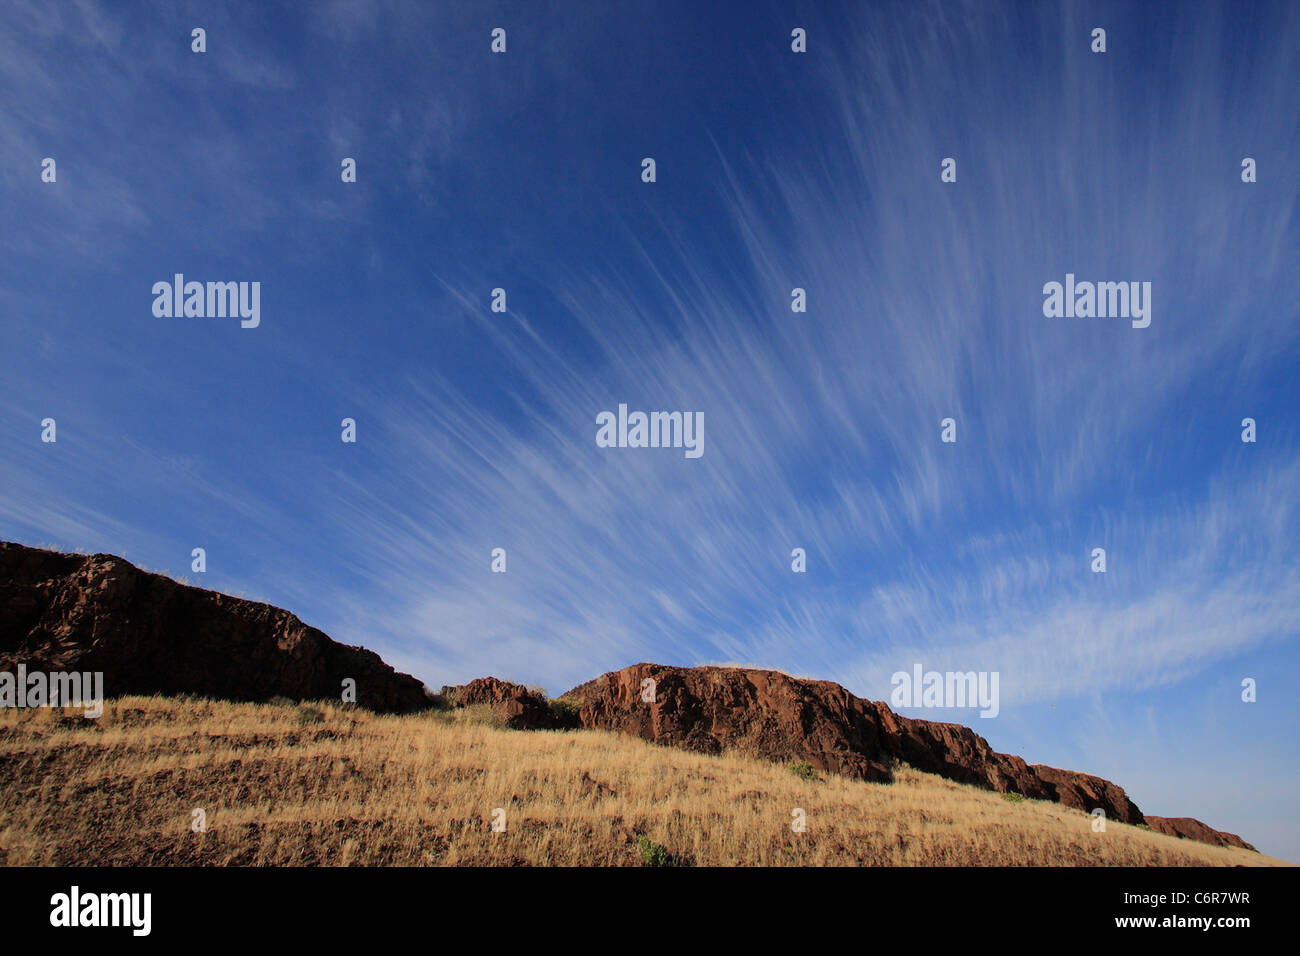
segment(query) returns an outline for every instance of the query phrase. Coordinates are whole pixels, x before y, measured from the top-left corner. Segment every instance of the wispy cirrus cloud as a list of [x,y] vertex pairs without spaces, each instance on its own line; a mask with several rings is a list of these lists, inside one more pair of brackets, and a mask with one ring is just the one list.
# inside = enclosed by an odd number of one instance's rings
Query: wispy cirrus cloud
[[[679,36],[673,18],[512,12],[510,55],[491,60],[476,17],[423,4],[323,4],[274,24],[262,14],[211,19],[206,59],[188,53],[189,11],[136,16],[91,3],[51,8],[20,4],[0,46],[0,78],[12,93],[0,122],[0,186],[25,228],[6,232],[9,276],[0,286],[3,392],[0,530],[8,537],[117,551],[178,571],[193,545],[208,546],[211,586],[256,593],[436,684],[492,673],[562,689],[631,660],[757,662],[843,682],[867,697],[886,698],[890,673],[908,666],[1001,671],[1007,734],[1039,705],[1096,702],[1137,721],[1163,689],[1190,685],[1260,656],[1284,668],[1300,633],[1294,380],[1300,292],[1287,270],[1297,251],[1293,120],[1296,12],[1280,5],[1116,12],[1105,58],[1087,52],[1092,8],[902,3],[865,22],[837,10],[809,20],[810,54],[786,54],[787,17],[748,13]],[[149,285],[176,272],[263,280],[265,321],[256,334],[149,315]],[[1070,272],[1089,279],[1152,281],[1153,324],[1044,318],[1041,286]],[[597,448],[595,415],[618,407],[704,412],[705,452]],[[1039,757],[1064,762],[1076,725],[1052,721]],[[43,190],[34,164],[55,153],[60,185]],[[60,418],[58,446],[35,443],[45,414]],[[359,159],[359,183],[339,185],[341,156]],[[659,157],[660,181],[638,182],[642,156]],[[1242,156],[1260,160],[1260,183],[1239,182]],[[338,442],[342,416],[358,420],[357,445]],[[1088,570],[1091,548],[1107,548],[1107,574]],[[1259,420],[1259,443],[1238,440],[1246,416]],[[942,158],[957,159],[958,182],[939,183]],[[495,287],[509,290],[507,313],[488,310]],[[808,574],[790,571],[792,548],[807,550]],[[956,420],[957,444],[940,442],[940,419]],[[494,547],[507,549],[508,573],[490,572]],[[807,290],[808,312],[790,311],[792,288]]]

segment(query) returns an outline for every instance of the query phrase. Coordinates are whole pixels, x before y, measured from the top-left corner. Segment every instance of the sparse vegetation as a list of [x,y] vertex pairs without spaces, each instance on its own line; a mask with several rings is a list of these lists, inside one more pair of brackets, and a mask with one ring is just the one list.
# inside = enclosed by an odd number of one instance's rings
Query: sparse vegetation
[[1010,803],[1021,803],[1025,799],[1023,795],[1015,792],[1006,792],[1001,794],[1003,799]]
[[454,707],[458,705],[462,691],[459,687],[443,686],[440,693],[437,696],[443,699],[449,707]]
[[[1089,815],[1046,801],[1012,801],[903,766],[893,786],[852,781],[830,773],[814,789],[785,767],[730,753],[711,756],[662,747],[625,736],[588,730],[561,733],[500,730],[458,711],[384,717],[329,701],[312,701],[322,720],[300,724],[297,708],[188,698],[131,697],[108,701],[97,722],[52,709],[0,709],[0,865],[646,865],[639,835],[649,840],[651,861],[667,858],[668,865],[1267,865],[1279,862],[1249,851],[1205,845],[1133,827],[1113,827],[1103,836],[1091,832]],[[790,808],[807,810],[808,832],[791,834]],[[202,807],[208,816],[205,834],[190,830],[192,810]],[[508,831],[491,833],[492,810],[506,808]]]
[[430,708],[436,711],[448,711],[452,709],[454,705],[447,695],[443,693],[435,693],[426,687],[425,692]]
[[505,729],[505,719],[488,703],[475,703],[458,709],[455,716],[461,722],[473,726],[480,726],[501,729]]
[[638,844],[642,863],[647,866],[656,867],[662,867],[670,864],[671,858],[666,847],[649,839],[649,838],[641,834],[638,838]]
[[323,711],[316,707],[305,705],[300,705],[297,709],[297,718],[299,723],[305,725],[319,724],[324,721],[325,715]]
[[552,699],[548,702],[553,713],[567,724],[577,727],[581,701],[575,698],[565,696],[560,698]]
[[803,780],[810,781],[820,781],[821,778],[812,764],[806,761],[800,761],[790,765],[789,770],[796,776]]

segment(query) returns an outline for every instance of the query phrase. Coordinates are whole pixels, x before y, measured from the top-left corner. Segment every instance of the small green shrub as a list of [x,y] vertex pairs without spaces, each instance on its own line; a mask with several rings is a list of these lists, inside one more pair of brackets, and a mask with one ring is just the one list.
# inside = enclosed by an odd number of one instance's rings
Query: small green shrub
[[672,861],[671,856],[664,845],[655,842],[643,835],[639,835],[638,840],[640,854],[644,866],[659,867],[669,866]]
[[1011,803],[1020,803],[1024,801],[1024,796],[1015,792],[1006,792],[1001,794],[1003,799]]
[[808,781],[818,781],[822,779],[810,762],[806,761],[800,761],[791,764],[789,768],[791,772],[801,779]]
[[549,706],[553,714],[567,726],[577,726],[579,722],[579,714],[582,702],[569,696],[549,700]]

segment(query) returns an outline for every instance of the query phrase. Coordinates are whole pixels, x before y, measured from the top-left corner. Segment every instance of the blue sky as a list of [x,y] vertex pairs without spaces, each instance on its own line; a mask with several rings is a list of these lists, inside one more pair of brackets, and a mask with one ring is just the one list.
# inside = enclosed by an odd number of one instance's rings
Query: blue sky
[[[1300,859],[1296,680],[1300,677],[1300,466],[1295,97],[1300,9],[1288,4],[760,4],[118,3],[6,1],[0,40],[0,448],[0,538],[124,555],[141,566],[188,577],[191,548],[207,549],[205,586],[282,605],[342,642],[365,645],[434,686],[490,674],[561,690],[627,663],[742,662],[838,681],[866,698],[889,699],[891,673],[912,668],[999,671],[1002,712],[904,711],[971,724],[1001,751],[1114,779],[1150,814],[1197,816],[1287,858]],[[704,412],[706,453],[596,447],[595,415],[618,406]],[[1044,317],[1042,285],[1069,274],[1093,281],[1151,281],[1152,323]],[[262,322],[153,316],[151,286],[179,272],[199,281],[260,281]],[[489,52],[492,28],[507,29],[507,53]],[[792,28],[807,29],[808,53],[790,52]],[[957,159],[957,183],[940,183],[942,158]],[[358,443],[340,442],[342,418],[356,418]],[[1090,52],[1090,30],[1107,29],[1107,53]],[[357,159],[358,182],[340,182],[342,158]],[[807,549],[808,573],[791,573],[793,547]],[[57,419],[57,444],[39,441],[44,417]],[[507,549],[507,574],[490,573],[494,547]],[[207,29],[207,53],[190,52],[192,28]],[[1107,573],[1090,572],[1092,548],[1107,549]],[[1242,418],[1258,421],[1258,442],[1240,442]],[[1240,701],[1242,678],[1258,680],[1258,702]],[[40,182],[42,158],[56,158],[57,183]],[[508,313],[488,309],[495,287],[507,289]],[[791,312],[792,288],[807,289],[808,312]],[[957,420],[957,443],[939,441],[944,417]],[[1258,162],[1258,183],[1240,181],[1245,156]],[[642,158],[657,160],[657,183],[641,182]]]

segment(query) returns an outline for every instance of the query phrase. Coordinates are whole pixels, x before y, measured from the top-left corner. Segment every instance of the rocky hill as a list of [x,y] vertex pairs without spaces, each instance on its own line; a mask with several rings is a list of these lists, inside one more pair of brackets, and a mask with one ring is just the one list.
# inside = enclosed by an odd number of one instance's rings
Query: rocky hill
[[1186,817],[1170,818],[1146,816],[1145,821],[1154,831],[1182,838],[1220,846],[1231,846],[1255,851],[1253,846],[1245,842],[1238,835],[1215,830],[1198,820]]
[[[1120,786],[1093,775],[1027,763],[1024,759],[994,751],[987,741],[966,726],[901,717],[883,703],[860,699],[834,682],[798,679],[776,671],[714,667],[681,668],[642,663],[609,673],[572,689],[561,697],[577,704],[572,724],[588,728],[616,731],[664,745],[712,755],[728,750],[781,763],[807,762],[815,769],[865,781],[890,781],[897,762],[956,781],[993,791],[1055,802],[1089,813],[1100,807],[1109,820],[1148,826],[1159,832],[1217,845],[1255,849],[1235,835],[1218,831],[1192,818],[1146,817]],[[564,722],[565,714],[542,713],[543,700],[519,684],[490,679],[468,685],[464,701],[493,702],[510,726],[546,729]],[[653,681],[653,703],[642,699],[647,680]],[[540,715],[534,724],[525,715]]]
[[[96,721],[39,710],[0,710],[0,867],[311,866],[563,866],[1150,867],[1269,866],[1283,862],[1235,847],[1216,846],[1116,823],[1097,834],[1085,815],[1052,802],[1016,801],[900,765],[891,785],[870,784],[829,773],[814,777],[792,773],[786,766],[732,752],[708,757],[610,731],[522,732],[497,726],[483,703],[392,717],[329,702],[264,704],[182,698],[129,696],[108,701]],[[806,831],[791,829],[793,807],[806,811]],[[196,807],[207,813],[203,832],[191,828]]]
[[[520,685],[489,677],[443,690],[440,700],[460,708],[479,706],[494,712],[503,726],[530,730],[578,727],[619,732],[659,744],[709,755],[732,751],[774,762],[807,762],[817,770],[863,781],[890,781],[898,764],[992,791],[1056,802],[1085,812],[1103,809],[1107,818],[1206,843],[1254,849],[1240,839],[1190,818],[1145,817],[1120,786],[1092,775],[1026,763],[1022,758],[993,751],[988,742],[966,726],[900,717],[883,703],[861,699],[833,682],[797,679],[776,671],[715,667],[680,668],[640,663],[581,684],[554,702]],[[103,671],[106,695],[187,693],[234,701],[339,699],[345,678],[356,680],[357,703],[376,712],[412,712],[437,702],[414,677],[398,673],[367,649],[339,644],[285,610],[190,586],[139,569],[115,555],[68,555],[0,541],[0,671],[13,671],[20,662],[30,670]],[[653,700],[642,699],[649,682],[653,682]]]
[[166,576],[142,571],[122,558],[104,553],[87,556],[58,553],[0,541],[0,670],[11,671],[21,662],[30,670],[103,671],[105,695],[189,693],[236,701],[266,701],[277,695],[297,699],[340,699],[344,678],[356,680],[357,703],[378,712],[409,712],[429,705],[422,682],[396,671],[370,650],[340,644],[280,608],[177,583]]
[[[955,724],[911,719],[895,714],[885,703],[863,700],[833,682],[796,679],[780,672],[718,667],[676,668],[643,663],[613,672],[575,688],[566,695],[581,700],[580,718],[583,726],[622,731],[653,741],[711,754],[731,748],[762,758],[785,762],[806,761],[816,769],[871,781],[889,781],[894,760],[962,783],[1054,801],[1089,812],[1100,807],[1109,819],[1141,824],[1142,814],[1121,788],[1099,777],[1028,764],[1021,758],[996,752],[970,728]],[[647,679],[655,681],[655,704],[642,701],[642,684]]]

